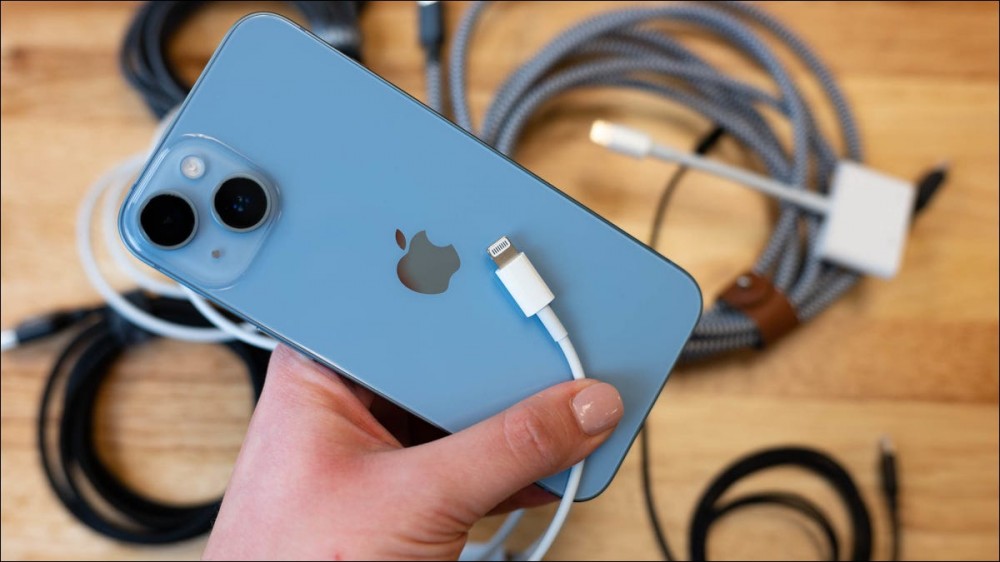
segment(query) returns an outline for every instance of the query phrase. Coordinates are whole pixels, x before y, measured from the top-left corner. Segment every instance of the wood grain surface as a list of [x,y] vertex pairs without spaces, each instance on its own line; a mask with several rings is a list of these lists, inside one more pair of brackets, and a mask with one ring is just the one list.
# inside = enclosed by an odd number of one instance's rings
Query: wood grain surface
[[[763,5],[798,32],[828,61],[854,106],[870,162],[886,172],[910,179],[946,159],[953,173],[943,193],[913,229],[902,272],[892,281],[866,280],[815,320],[765,352],[744,353],[682,369],[673,375],[650,418],[658,502],[675,548],[686,553],[687,526],[694,503],[711,477],[736,457],[764,446],[803,443],[831,452],[851,470],[874,513],[878,559],[887,556],[887,529],[874,471],[878,437],[889,434],[899,448],[905,557],[912,559],[998,559],[998,547],[998,121],[998,4],[791,3]],[[97,301],[75,257],[75,210],[89,182],[122,157],[146,146],[156,123],[118,72],[117,52],[135,3],[23,3],[3,2],[0,41],[2,88],[2,256],[0,325],[9,326],[30,314]],[[131,485],[158,498],[180,501],[211,497],[223,490],[250,414],[250,394],[241,369],[225,352],[212,347],[160,342],[127,354],[101,397],[97,436],[101,454]],[[565,95],[538,112],[516,154],[518,161],[636,236],[644,239],[669,166],[611,156],[585,140],[590,120],[604,116],[645,127],[663,139],[686,145],[709,125],[680,107],[641,95],[599,89]],[[166,559],[199,557],[204,540],[157,548],[140,548],[107,541],[76,522],[56,501],[41,475],[34,430],[42,381],[67,335],[2,355],[2,558]],[[753,193],[703,175],[691,174],[672,203],[659,249],[693,273],[709,299],[752,261],[770,232],[774,207]],[[469,84],[477,119],[504,77],[563,29],[614,5],[599,3],[501,3],[486,12],[473,46]],[[633,452],[605,495],[575,508],[551,559],[654,559],[658,555],[642,506],[637,457]],[[416,9],[405,3],[373,3],[362,18],[366,60],[373,70],[420,98],[424,94],[422,55],[416,44]],[[717,558],[815,558],[818,548],[797,519],[775,510],[760,509],[723,520],[712,536],[710,555]],[[248,7],[241,3],[204,10],[169,47],[188,80],[194,79],[225,31]],[[750,479],[742,490],[778,485],[807,493],[832,514],[842,534],[846,521],[833,494],[820,483],[795,471],[778,471]],[[683,37],[725,70],[756,80],[757,71],[700,35]],[[523,543],[542,527],[550,511],[532,513],[517,538]],[[746,165],[741,148],[726,143],[717,157]],[[453,3],[445,7],[451,30],[466,6]],[[278,4],[254,3],[254,7],[297,16]],[[802,90],[821,107],[816,85],[806,81]],[[783,55],[796,77],[804,77],[802,67]],[[834,120],[824,108],[819,121],[829,130]]]

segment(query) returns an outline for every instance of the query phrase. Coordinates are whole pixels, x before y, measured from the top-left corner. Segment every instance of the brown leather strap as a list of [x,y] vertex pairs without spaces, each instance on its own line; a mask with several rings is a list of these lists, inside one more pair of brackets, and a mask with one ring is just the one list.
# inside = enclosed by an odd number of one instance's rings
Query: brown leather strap
[[799,322],[796,312],[787,297],[771,283],[770,279],[761,276],[751,271],[741,275],[720,295],[719,300],[734,308],[743,312],[754,322],[761,336],[763,346],[770,345],[795,328]]

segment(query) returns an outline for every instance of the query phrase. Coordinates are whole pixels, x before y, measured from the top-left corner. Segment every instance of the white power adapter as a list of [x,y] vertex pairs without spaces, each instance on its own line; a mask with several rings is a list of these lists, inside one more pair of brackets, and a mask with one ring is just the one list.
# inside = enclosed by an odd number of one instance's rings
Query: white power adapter
[[825,216],[816,252],[822,259],[861,273],[890,279],[898,272],[905,246],[916,193],[914,186],[909,182],[883,174],[856,162],[840,161],[835,171],[829,198],[814,192],[789,186],[778,181],[693,154],[655,143],[649,135],[631,128],[602,121],[595,121],[589,134],[592,141],[612,150],[640,159],[650,156],[714,174],[729,179],[766,194],[796,205],[807,211]]

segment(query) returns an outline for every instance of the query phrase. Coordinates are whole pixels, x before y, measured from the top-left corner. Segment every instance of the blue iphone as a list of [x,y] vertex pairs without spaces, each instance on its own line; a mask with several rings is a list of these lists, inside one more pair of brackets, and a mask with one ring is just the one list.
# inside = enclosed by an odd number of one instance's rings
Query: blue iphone
[[[450,433],[468,427],[547,387],[571,378],[563,357],[536,318],[525,318],[496,278],[494,264],[484,249],[507,234],[530,258],[557,297],[552,305],[569,331],[589,375],[614,384],[622,395],[626,413],[615,433],[588,459],[577,500],[594,498],[611,482],[701,313],[700,288],[686,272],[293,23],[277,16],[261,14],[244,18],[227,34],[124,202],[119,225],[124,242],[139,259],[297,349]],[[564,490],[566,473],[539,482],[557,495]]]

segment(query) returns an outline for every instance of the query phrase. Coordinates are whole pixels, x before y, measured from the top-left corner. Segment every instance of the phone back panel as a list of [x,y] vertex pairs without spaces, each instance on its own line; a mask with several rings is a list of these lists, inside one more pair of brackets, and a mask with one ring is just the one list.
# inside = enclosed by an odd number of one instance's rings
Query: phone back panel
[[[527,254],[557,296],[552,306],[568,329],[589,376],[613,383],[622,394],[626,415],[612,436],[589,458],[577,499],[591,499],[609,485],[700,315],[702,300],[696,282],[684,271],[291,22],[271,14],[246,17],[230,31],[157,148],[122,208],[119,225],[126,244],[140,259],[334,369],[447,431],[459,431],[549,386],[571,378],[562,355],[536,318],[525,318],[498,281],[485,247],[504,234]],[[213,175],[213,167],[240,166],[241,159],[274,188],[273,209],[268,225],[252,234],[225,231],[211,213],[211,194],[223,177]],[[138,212],[150,195],[167,190],[182,193],[197,209],[199,221],[193,241],[180,249],[164,250],[150,243],[139,228]],[[400,230],[408,251],[422,231],[437,246],[453,245],[461,263],[442,294],[421,294],[403,286],[396,271],[403,254],[395,231]],[[208,173],[196,182],[181,176],[175,162],[190,150],[205,158]],[[223,247],[218,265],[198,266],[208,248],[200,238]],[[565,488],[565,472],[540,483],[557,494]]]

